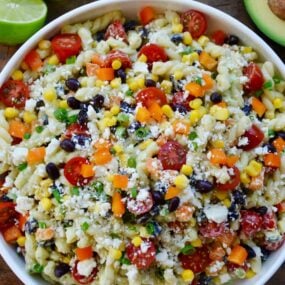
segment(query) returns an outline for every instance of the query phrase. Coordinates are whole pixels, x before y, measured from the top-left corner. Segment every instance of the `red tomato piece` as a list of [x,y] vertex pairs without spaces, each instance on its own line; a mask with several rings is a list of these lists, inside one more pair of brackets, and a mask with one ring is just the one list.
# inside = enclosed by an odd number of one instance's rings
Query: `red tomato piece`
[[126,254],[128,258],[131,262],[133,264],[139,269],[140,269],[144,270],[149,268],[153,263],[155,261],[156,249],[154,242],[152,240],[143,238],[143,242],[140,246],[136,247],[131,243],[128,244],[126,248]]
[[0,230],[3,230],[8,228],[14,225],[15,224],[15,220],[17,219],[19,215],[16,211],[15,208],[15,204],[12,202],[0,202]]
[[285,239],[285,235],[283,235],[281,239],[278,241],[274,242],[268,241],[264,241],[263,243],[263,247],[267,250],[271,251],[275,251],[281,247],[284,243]]
[[189,104],[193,99],[194,101],[195,97],[191,95],[189,95],[185,97],[185,93],[183,91],[179,91],[175,93],[174,94],[172,100],[172,105],[175,106],[182,106],[188,111],[190,111],[190,107]]
[[168,57],[164,49],[164,48],[161,47],[155,44],[150,43],[143,46],[142,47],[139,52],[138,57],[142,55],[143,53],[147,58],[147,63],[151,64],[155,62],[160,61],[164,62],[168,60]]
[[78,55],[82,47],[82,45],[81,38],[76,34],[58,34],[52,39],[51,44],[52,48],[54,52],[58,57],[60,61],[60,62],[65,63],[66,59],[72,56],[74,56]]
[[246,91],[250,92],[254,92],[260,90],[263,86],[264,82],[264,78],[261,70],[258,65],[252,62],[249,65],[244,68],[243,73],[248,79],[248,81],[244,86]]
[[5,106],[10,107],[14,107],[20,109],[22,109],[25,105],[26,100],[29,98],[29,89],[27,85],[22,81],[14,80],[8,80],[8,81],[4,83],[0,89],[0,100]]
[[241,228],[244,234],[250,237],[251,236],[262,230],[263,220],[261,216],[257,213],[255,211],[249,210],[242,210],[241,213]]
[[225,41],[226,37],[227,39],[227,35],[224,31],[220,30],[215,31],[212,35],[211,38],[214,43],[218,45],[223,45]]
[[89,132],[88,134],[88,129],[86,125],[82,125],[78,123],[72,123],[67,129],[65,135],[65,137],[70,139],[73,135],[90,136]]
[[170,222],[167,224],[171,231],[172,231],[177,234],[178,233],[182,233],[187,227],[187,223],[185,223],[177,221],[172,221],[174,222]]
[[123,41],[127,41],[127,35],[125,31],[124,27],[120,20],[115,20],[114,22],[109,25],[106,31],[104,36],[105,40],[106,40],[111,37],[117,39],[121,38]]
[[181,14],[181,21],[184,27],[184,31],[186,31],[190,32],[193,38],[198,38],[205,33],[205,32],[207,28],[207,21],[203,13],[200,12],[195,10],[189,10]]
[[150,211],[154,203],[152,196],[150,192],[148,192],[148,195],[142,200],[138,199],[138,195],[136,198],[137,199],[131,198],[130,197],[127,201],[127,207],[130,212],[136,215],[141,215]]
[[162,106],[167,103],[167,99],[165,94],[161,89],[154,87],[147,87],[140,91],[139,92],[136,96],[136,101],[141,103],[145,106],[148,107],[154,102],[158,103],[161,107]]
[[230,172],[230,181],[227,182],[223,184],[219,183],[217,183],[216,187],[218,190],[225,191],[231,191],[235,189],[240,183],[240,172],[238,168],[234,166],[230,169],[233,169],[233,173],[231,174]]
[[278,213],[285,213],[285,201],[282,201],[282,202],[274,206],[278,209]]
[[104,66],[107,67],[112,67],[112,63],[114,60],[118,60],[122,63],[122,67],[125,68],[131,68],[132,64],[132,63],[128,55],[121,51],[117,50],[112,50],[106,57],[104,62]]
[[39,53],[35,50],[31,50],[26,56],[24,60],[27,65],[28,65],[31,70],[36,71],[43,65],[42,58],[41,60]]
[[262,226],[264,230],[272,230],[276,229],[277,225],[277,219],[276,215],[272,210],[271,212],[267,212],[266,214],[262,216],[263,222]]
[[96,267],[93,269],[91,273],[88,277],[80,275],[78,272],[77,265],[78,265],[78,261],[76,261],[72,270],[72,275],[75,281],[76,280],[79,284],[86,285],[92,283],[95,278],[96,277],[98,272],[98,268]]
[[139,14],[140,20],[141,22],[144,26],[151,22],[155,17],[155,11],[152,7],[146,6],[148,7],[145,7],[141,10]]
[[248,143],[245,145],[238,147],[240,148],[246,151],[247,151],[251,150],[260,145],[264,138],[264,134],[260,128],[255,125],[251,125],[253,126],[245,132],[242,137],[246,137],[248,139]]
[[206,238],[214,238],[222,236],[226,231],[226,227],[225,223],[218,223],[212,222],[208,222],[203,224],[199,227],[199,231],[202,236]]
[[186,163],[186,159],[187,151],[181,144],[176,141],[169,141],[162,145],[158,153],[158,158],[161,162],[164,170],[175,170],[179,171],[181,169],[182,165]]
[[195,252],[191,254],[187,255],[181,254],[180,253],[178,257],[184,269],[189,269],[193,271],[195,273],[200,273],[204,271],[206,267],[210,264],[211,261],[209,257],[209,252],[208,248],[204,246],[200,248],[196,248]]
[[67,161],[67,162],[64,167],[64,175],[68,182],[74,186],[80,186],[87,185],[92,178],[93,177],[88,178],[84,178],[81,174],[81,166],[84,164],[90,164],[90,161],[89,163],[88,159],[81,157],[75,157]]

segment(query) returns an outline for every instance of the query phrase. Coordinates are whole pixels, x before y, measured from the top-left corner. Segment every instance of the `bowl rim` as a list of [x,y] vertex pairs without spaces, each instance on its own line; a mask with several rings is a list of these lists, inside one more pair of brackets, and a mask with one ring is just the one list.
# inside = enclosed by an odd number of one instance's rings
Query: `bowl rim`
[[[72,20],[72,19],[83,15],[91,10],[97,9],[102,9],[105,7],[110,7],[114,4],[122,4],[122,11],[124,11],[124,6],[129,2],[137,2],[134,0],[100,0],[80,6],[58,17],[46,25],[22,45],[5,65],[0,74],[0,86],[5,82],[15,68],[19,65],[25,54],[35,46],[41,38],[45,38],[54,30],[58,30],[63,24],[77,22]],[[189,8],[200,10],[209,15],[215,17],[221,17],[223,21],[231,26],[233,26],[249,39],[253,39],[252,41],[256,44],[256,48],[261,55],[266,54],[277,68],[281,75],[285,78],[285,65],[275,52],[263,39],[244,24],[226,13],[212,6],[196,1],[189,1],[187,4],[185,0],[140,0],[138,5],[143,6],[147,5],[161,7],[165,8],[170,4],[174,5],[176,3],[182,6],[189,6]],[[18,263],[14,261],[16,254],[11,255],[11,251],[9,247],[5,242],[2,236],[0,236],[0,254],[9,267],[24,284],[34,285],[38,285],[35,278],[26,272]],[[251,280],[253,285],[255,281],[259,285],[265,284],[274,274],[285,260],[285,244],[276,252],[278,255],[275,261],[265,273],[264,271],[262,276],[258,275]],[[42,278],[40,283],[44,284],[44,280]],[[111,8],[107,10],[113,10]]]

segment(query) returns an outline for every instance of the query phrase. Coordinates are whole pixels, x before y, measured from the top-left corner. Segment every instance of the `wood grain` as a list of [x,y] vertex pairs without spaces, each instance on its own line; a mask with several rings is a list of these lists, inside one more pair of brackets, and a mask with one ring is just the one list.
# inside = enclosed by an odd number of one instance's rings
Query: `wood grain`
[[[285,49],[279,45],[274,43],[262,34],[254,25],[246,13],[243,4],[241,0],[232,1],[224,0],[200,0],[199,2],[205,3],[217,8],[231,15],[242,22],[247,25],[266,40],[267,43],[273,48],[283,61],[285,61]],[[49,21],[70,10],[84,4],[89,3],[94,1],[90,0],[75,0],[71,1],[65,0],[51,0],[48,2],[49,10],[48,17],[48,21]],[[3,285],[23,285],[3,261],[0,256],[0,284]],[[12,55],[16,51],[17,47],[9,47],[0,45],[0,71]],[[285,285],[285,267],[284,265],[266,285]]]

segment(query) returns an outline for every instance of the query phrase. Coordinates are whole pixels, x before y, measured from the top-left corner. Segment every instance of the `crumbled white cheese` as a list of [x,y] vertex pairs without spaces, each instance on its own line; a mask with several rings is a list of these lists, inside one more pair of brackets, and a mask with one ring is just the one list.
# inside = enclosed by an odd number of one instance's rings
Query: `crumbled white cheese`
[[221,223],[227,220],[228,212],[228,208],[222,205],[216,205],[208,204],[204,209],[204,211],[208,219],[213,221],[217,223]]
[[248,138],[246,137],[241,137],[238,142],[238,146],[244,146],[248,144]]
[[16,204],[17,204],[15,209],[19,212],[19,213],[24,214],[28,211],[32,209],[34,204],[34,199],[26,197],[23,197],[21,196],[16,199]]
[[146,200],[149,196],[149,193],[148,189],[140,189],[140,190],[136,198],[138,201],[142,201]]
[[173,260],[171,259],[170,258],[167,252],[167,250],[163,249],[156,255],[156,261],[160,264],[165,267],[173,267],[175,264]]
[[133,65],[133,71],[136,73],[140,73],[147,74],[149,73],[148,66],[146,63],[137,61],[137,63],[136,61]]
[[15,147],[15,149],[13,151],[12,156],[12,160],[13,164],[17,166],[18,165],[26,161],[27,153],[28,155],[28,149],[23,147]]
[[31,112],[33,112],[37,102],[35,101],[37,100],[32,99],[28,99],[25,104],[25,110]]
[[92,258],[90,259],[78,262],[77,266],[77,270],[80,275],[88,277],[92,272],[93,270],[97,265],[96,261]]

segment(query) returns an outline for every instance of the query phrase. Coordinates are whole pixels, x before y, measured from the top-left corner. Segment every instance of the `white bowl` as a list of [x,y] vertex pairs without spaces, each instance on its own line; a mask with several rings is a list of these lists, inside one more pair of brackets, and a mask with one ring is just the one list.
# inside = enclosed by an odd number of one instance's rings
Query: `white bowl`
[[[103,0],[85,5],[63,15],[47,25],[26,42],[15,54],[6,65],[0,75],[0,86],[6,81],[12,72],[19,64],[22,60],[27,52],[31,49],[43,38],[49,38],[56,34],[64,24],[84,21],[88,19],[92,19],[107,12],[118,9],[122,10],[126,16],[134,18],[142,6],[150,5],[162,10],[171,9],[178,11],[185,11],[188,9],[196,9],[206,14],[209,22],[209,30],[214,30],[218,28],[236,35],[245,43],[257,50],[262,57],[273,62],[281,75],[285,78],[285,65],[270,47],[257,35],[243,24],[230,16],[218,10],[206,5],[195,1],[175,0],[142,0],[138,1],[122,0]],[[23,260],[16,254],[15,249],[7,245],[1,235],[0,240],[0,253],[6,262],[24,284],[29,285],[43,285],[47,283],[41,279],[30,275],[25,270],[25,266]],[[269,280],[285,260],[285,243],[282,248],[272,254],[266,263],[264,263],[262,270],[259,275],[252,279],[243,281],[236,282],[235,285],[263,285]]]

